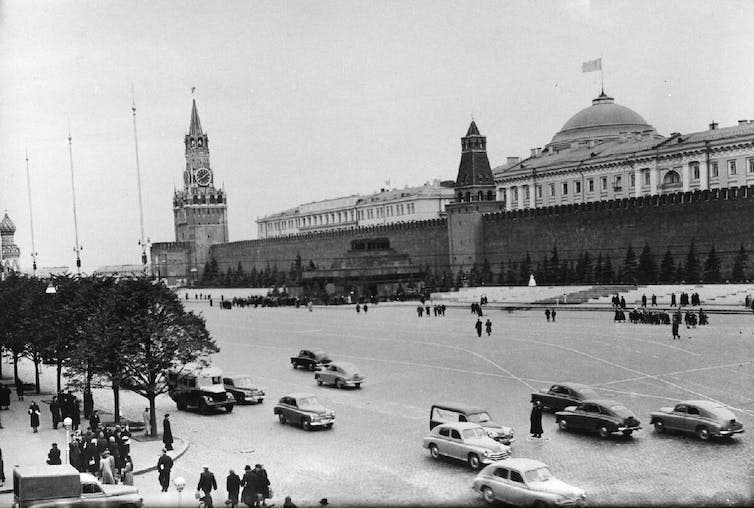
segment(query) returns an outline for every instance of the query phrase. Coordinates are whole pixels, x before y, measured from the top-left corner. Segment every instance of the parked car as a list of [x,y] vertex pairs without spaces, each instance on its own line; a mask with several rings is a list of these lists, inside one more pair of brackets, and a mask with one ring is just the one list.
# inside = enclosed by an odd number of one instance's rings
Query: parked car
[[487,432],[488,436],[504,444],[509,445],[514,441],[514,431],[511,427],[504,426],[494,421],[487,411],[479,407],[466,404],[447,402],[434,404],[431,408],[429,427],[431,431],[436,426],[442,423],[459,422],[468,422],[475,423],[482,426]]
[[121,485],[103,485],[90,473],[80,473],[71,465],[55,465],[16,466],[13,471],[13,506],[17,508],[90,507],[113,508],[142,508],[143,500],[136,487]]
[[214,408],[224,408],[227,412],[231,412],[235,404],[235,399],[232,393],[226,392],[223,382],[222,371],[214,367],[205,367],[193,364],[189,364],[168,371],[168,381],[169,395],[176,403],[178,410],[184,410],[190,407],[198,408],[204,414],[209,414]]
[[487,503],[492,504],[499,502],[520,506],[582,506],[586,500],[586,494],[584,490],[566,483],[554,477],[546,464],[536,460],[524,458],[511,458],[506,460],[495,462],[485,467],[476,477],[472,483],[473,490],[480,494]]
[[351,387],[360,388],[365,378],[358,373],[359,369],[353,364],[345,362],[331,362],[321,368],[321,371],[315,373],[315,379],[318,385],[329,384],[339,388]]
[[624,406],[613,400],[587,400],[576,406],[571,406],[555,413],[557,423],[561,430],[579,429],[589,431],[595,431],[603,438],[619,432],[628,438],[633,432],[641,429],[640,423],[635,417],[633,413]]
[[322,365],[330,363],[331,360],[326,352],[320,349],[301,349],[298,355],[290,358],[293,368],[302,367],[308,370],[314,371]]
[[553,411],[560,411],[565,409],[566,407],[576,405],[585,400],[594,400],[599,398],[596,392],[591,388],[585,385],[576,383],[569,383],[565,384],[554,384],[548,389],[541,389],[537,392],[531,393],[531,402],[539,400],[543,408],[547,408]]
[[309,393],[295,393],[282,397],[274,407],[273,412],[278,416],[280,423],[284,423],[289,422],[299,424],[306,430],[310,430],[315,427],[322,427],[331,428],[335,421],[335,411],[328,409],[322,405],[314,395]]
[[241,374],[225,374],[223,377],[223,383],[226,391],[233,394],[237,404],[256,403],[262,403],[265,396],[265,392],[254,384],[249,376]]
[[672,407],[663,407],[658,411],[652,412],[650,422],[658,433],[667,430],[676,430],[696,434],[701,440],[706,440],[713,436],[726,437],[731,437],[735,434],[744,432],[743,424],[737,420],[735,414],[721,404],[703,400],[691,400],[681,402]]
[[489,437],[486,430],[478,424],[467,422],[443,423],[433,428],[423,440],[423,448],[428,449],[432,458],[437,459],[441,456],[445,456],[465,461],[474,469],[479,469],[482,465],[510,457],[510,447],[500,443]]

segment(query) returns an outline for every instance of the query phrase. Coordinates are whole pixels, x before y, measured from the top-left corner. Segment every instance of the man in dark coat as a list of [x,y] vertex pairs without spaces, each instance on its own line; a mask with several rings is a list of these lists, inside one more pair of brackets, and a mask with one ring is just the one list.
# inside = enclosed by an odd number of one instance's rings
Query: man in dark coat
[[93,410],[90,416],[89,421],[90,428],[91,430],[96,432],[99,426],[100,422],[100,418],[97,410]]
[[158,472],[159,476],[159,482],[161,486],[163,492],[167,492],[168,490],[170,479],[170,472],[173,466],[173,459],[167,454],[167,450],[163,449],[162,454],[158,460],[157,467]]
[[269,497],[269,487],[270,483],[266,471],[261,464],[256,464],[254,469],[252,472],[252,488],[254,497],[253,498],[253,506],[260,506],[258,505],[266,506],[265,499]]
[[93,409],[93,398],[90,388],[85,388],[83,398],[83,402],[84,418],[89,419],[92,413]]
[[490,319],[487,319],[485,323],[485,330],[487,335],[490,336],[491,334],[492,328],[492,324]]
[[48,453],[47,464],[52,465],[62,465],[60,449],[58,449],[57,444],[53,442],[52,447]]
[[57,429],[59,424],[61,420],[60,407],[57,396],[53,396],[52,400],[50,404],[50,409],[52,417],[52,424],[54,429]]
[[11,394],[10,389],[5,385],[0,385],[0,409],[9,409]]
[[74,439],[69,446],[69,460],[70,464],[74,467],[80,472],[84,472],[82,465],[82,451],[80,447],[79,439]]
[[676,306],[676,295],[675,293],[671,293],[671,302],[670,306],[672,307]]
[[80,421],[80,415],[79,402],[76,396],[72,397],[72,402],[70,406],[70,417],[72,421],[72,428],[74,431],[79,429]]
[[169,451],[174,449],[172,445],[174,441],[173,439],[170,421],[169,420],[169,414],[165,414],[163,422],[163,442],[165,446],[165,449]]
[[646,294],[642,294],[641,303],[642,301],[642,307],[646,308],[647,304],[647,299]]
[[551,321],[550,320],[550,311],[548,307],[545,311],[545,314],[547,322]]
[[235,473],[233,469],[230,469],[226,481],[226,489],[228,493],[228,504],[233,508],[237,507],[239,500],[239,493],[240,489],[241,481],[240,477]]
[[540,400],[535,400],[533,404],[530,417],[530,432],[533,437],[540,438],[543,432],[542,425],[542,408]]
[[30,425],[33,429],[33,433],[37,433],[40,422],[39,418],[40,416],[40,408],[33,400],[28,410],[28,414],[30,415]]
[[552,309],[551,312],[552,321],[555,322],[556,320],[556,310],[554,309]]
[[23,382],[18,378],[16,378],[15,383],[18,399],[20,401],[24,400],[24,391]]
[[217,490],[217,483],[214,474],[210,471],[208,466],[203,466],[203,471],[200,475],[199,481],[197,485],[197,491],[202,491],[204,495],[201,500],[204,504],[204,508],[213,508],[213,503],[211,493],[212,490]]
[[651,299],[651,303],[653,307],[656,306],[657,306],[657,298],[656,294],[652,294]]
[[481,337],[483,325],[481,319],[477,319],[477,321],[475,324],[475,326],[478,337]]

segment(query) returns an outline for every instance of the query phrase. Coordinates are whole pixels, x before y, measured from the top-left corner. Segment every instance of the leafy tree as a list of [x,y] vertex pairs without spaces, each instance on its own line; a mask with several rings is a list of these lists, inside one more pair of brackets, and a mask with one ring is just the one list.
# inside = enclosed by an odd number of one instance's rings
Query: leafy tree
[[670,248],[668,248],[661,262],[659,278],[661,282],[671,282],[681,279],[676,279],[677,273],[675,265],[672,254]]
[[649,244],[646,242],[640,254],[638,264],[637,277],[639,282],[643,284],[650,284],[656,281],[657,277],[657,268],[650,250]]
[[704,282],[720,282],[721,278],[721,265],[720,260],[716,252],[714,245],[711,246],[711,247],[704,265]]
[[629,242],[620,276],[621,280],[635,285],[637,281],[637,261],[635,253],[630,242]]
[[746,280],[746,271],[748,259],[748,256],[744,248],[743,242],[742,244],[741,242],[739,250],[734,260],[731,272],[731,280],[737,282],[741,282]]
[[692,241],[686,258],[685,269],[685,280],[689,282],[698,282],[700,279],[701,271],[699,262],[696,251],[693,239]]

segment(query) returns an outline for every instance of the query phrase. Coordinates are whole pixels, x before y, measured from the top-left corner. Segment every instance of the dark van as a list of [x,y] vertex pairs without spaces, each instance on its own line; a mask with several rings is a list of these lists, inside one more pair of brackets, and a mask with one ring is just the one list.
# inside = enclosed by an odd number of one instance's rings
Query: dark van
[[471,422],[482,426],[487,432],[490,437],[504,444],[509,445],[514,441],[514,432],[512,428],[501,425],[495,422],[486,410],[482,408],[461,403],[438,403],[431,406],[430,419],[430,430],[441,423],[458,422]]

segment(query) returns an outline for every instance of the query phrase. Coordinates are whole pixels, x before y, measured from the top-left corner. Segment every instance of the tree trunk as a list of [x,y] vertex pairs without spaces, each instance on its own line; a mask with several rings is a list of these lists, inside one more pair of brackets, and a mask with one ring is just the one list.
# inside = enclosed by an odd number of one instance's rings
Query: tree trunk
[[150,393],[148,398],[149,402],[150,414],[150,427],[151,433],[149,434],[153,437],[157,437],[158,433],[156,428],[157,424],[157,419],[155,403],[156,395]]
[[61,393],[61,386],[62,364],[62,360],[59,356],[56,362],[56,373],[57,389],[57,393]]
[[35,370],[35,387],[36,395],[40,395],[41,391],[40,386],[39,365],[42,359],[36,354],[33,355]]
[[2,369],[3,351],[5,349],[2,347],[0,347],[0,379],[2,379],[3,378]]
[[117,382],[113,382],[112,388],[114,396],[114,411],[115,415],[114,420],[116,425],[120,424],[120,418],[119,395],[119,386]]
[[18,374],[18,352],[15,350],[13,350],[13,358],[14,376],[14,380],[16,383],[19,379]]

